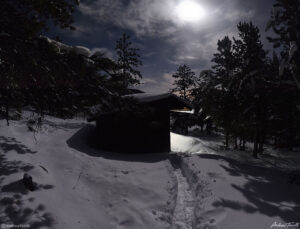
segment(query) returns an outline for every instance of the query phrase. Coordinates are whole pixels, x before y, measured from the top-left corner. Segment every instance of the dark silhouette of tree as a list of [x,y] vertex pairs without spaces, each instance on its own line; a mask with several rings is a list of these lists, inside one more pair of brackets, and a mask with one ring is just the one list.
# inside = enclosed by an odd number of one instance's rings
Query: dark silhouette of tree
[[238,80],[238,98],[242,103],[242,108],[249,119],[250,117],[249,123],[253,122],[254,128],[254,143],[253,156],[256,157],[258,152],[262,152],[265,135],[267,112],[267,106],[266,99],[268,91],[267,88],[267,72],[265,71],[266,57],[266,52],[263,47],[260,37],[260,32],[257,26],[253,25],[252,23],[240,22],[237,27],[238,27],[240,40],[236,40],[235,44],[238,56],[240,57]]
[[278,50],[279,56],[274,51],[272,56],[264,50],[259,29],[251,22],[240,22],[237,26],[239,34],[237,38],[230,39],[226,36],[218,42],[217,50],[212,60],[213,65],[211,70],[202,71],[196,81],[196,86],[191,91],[194,105],[203,113],[211,117],[214,122],[225,133],[225,147],[229,148],[229,140],[233,138],[235,147],[238,148],[238,137],[240,141],[240,148],[244,149],[246,141],[253,142],[253,156],[256,157],[263,152],[265,143],[273,142],[276,146],[292,148],[299,145],[300,105],[300,80],[299,76],[300,72],[300,53],[299,49],[300,41],[299,33],[300,29],[300,2],[291,0],[276,0],[274,6],[268,28],[273,30],[275,35],[268,38]]
[[175,80],[173,84],[175,87],[176,88],[172,89],[172,92],[177,92],[181,98],[188,99],[189,95],[189,89],[191,89],[195,84],[195,74],[190,68],[190,67],[184,64],[182,65],[180,65],[177,70],[172,76]]
[[203,71],[198,78],[198,87],[192,91],[194,98],[204,110],[204,112],[211,116],[216,125],[222,128],[225,134],[225,148],[229,148],[229,141],[231,137],[234,140],[235,148],[238,148],[238,137],[240,140],[240,148],[244,150],[246,141],[247,140],[254,142],[253,156],[256,157],[258,152],[262,152],[268,126],[268,118],[270,107],[270,97],[274,84],[270,75],[272,65],[268,64],[267,53],[263,48],[258,27],[249,22],[240,22],[237,26],[239,33],[239,37],[232,40],[227,36],[217,42],[217,51],[214,55],[213,62],[212,71]]
[[[195,84],[195,73],[191,70],[189,66],[188,66],[184,64],[179,66],[177,70],[172,76],[175,80],[173,84],[174,88],[170,90],[172,93],[176,93],[182,98],[188,101],[189,101],[192,93],[192,88]],[[173,125],[174,130],[180,131],[177,133],[186,134],[188,133],[188,127],[194,120],[190,118],[186,117],[186,115],[178,113],[173,113],[175,114],[172,114],[174,120],[174,127]]]
[[280,74],[282,75],[285,70],[290,71],[296,86],[300,91],[300,68],[299,64],[300,60],[300,33],[299,35],[300,27],[300,2],[291,0],[276,0],[273,7],[270,20],[267,25],[267,29],[272,29],[275,35],[274,37],[268,37],[268,40],[273,43],[275,49],[280,47],[282,60],[280,68]]
[[139,49],[132,47],[132,43],[130,40],[130,36],[124,33],[121,38],[117,40],[115,49],[118,57],[117,62],[118,71],[112,79],[115,84],[116,89],[121,94],[126,93],[126,89],[130,86],[136,85],[140,84],[140,79],[142,78],[142,74],[136,69],[143,64],[140,58]]
[[229,145],[229,138],[231,133],[232,135],[235,131],[234,129],[236,126],[236,121],[238,118],[238,103],[237,103],[234,91],[235,72],[237,67],[237,59],[234,52],[234,47],[232,42],[227,35],[221,40],[217,42],[218,48],[217,47],[218,52],[214,54],[214,58],[211,60],[214,64],[212,68],[215,69],[214,87],[215,93],[214,99],[215,106],[218,105],[218,111],[214,112],[215,118],[218,124],[224,128],[225,134],[225,148],[228,149]]
[[0,7],[1,12],[0,19],[0,29],[1,33],[5,33],[9,34],[12,38],[27,39],[31,39],[37,36],[43,31],[47,30],[49,23],[51,23],[64,29],[66,28],[73,29],[75,28],[72,25],[73,21],[72,14],[75,8],[79,4],[79,0],[60,0],[56,1],[48,0],[41,1],[37,0],[26,0],[22,1],[16,0],[2,0]]
[[105,57],[104,53],[100,52],[95,52],[90,58],[94,63],[94,67],[99,71],[101,71],[107,75],[109,77],[115,77],[115,76],[117,73],[118,69],[118,65],[112,59]]
[[48,30],[48,25],[52,24],[60,27],[64,29],[74,29],[73,24],[72,14],[78,2],[74,0],[63,0],[53,1],[47,0],[43,1],[33,0],[26,0],[22,1],[14,0],[2,0],[0,6],[1,13],[0,18],[0,63],[1,77],[0,75],[1,86],[0,90],[1,96],[0,102],[1,110],[5,110],[4,115],[8,120],[9,110],[11,108],[20,110],[22,105],[26,105],[29,101],[33,105],[40,111],[45,103],[43,99],[46,92],[37,94],[32,91],[36,92],[41,88],[45,89],[45,84],[50,86],[55,82],[54,75],[50,75],[52,65],[55,61],[51,57],[58,56],[53,47],[42,39],[41,34]]
[[41,115],[48,113],[62,117],[66,117],[71,116],[78,112],[86,112],[90,106],[100,103],[103,98],[107,99],[109,93],[106,89],[105,78],[103,73],[98,71],[100,65],[105,69],[110,67],[104,67],[109,65],[107,61],[103,59],[97,63],[89,58],[89,52],[83,48],[69,46],[44,36],[43,35],[51,24],[64,29],[75,29],[72,25],[73,21],[72,14],[75,8],[78,4],[78,0],[62,0],[52,1],[26,0],[22,1],[14,0],[3,0],[0,5],[0,9],[4,12],[0,16],[0,70],[2,74],[0,76],[1,85],[0,90],[0,104],[2,115],[8,120],[10,110],[17,110],[21,111],[24,106],[29,106]]
[[228,87],[231,81],[231,77],[233,74],[237,64],[237,59],[234,54],[232,41],[230,40],[228,36],[226,36],[221,40],[219,40],[217,44],[218,48],[217,47],[218,52],[214,54],[214,58],[212,60],[213,64],[214,62],[216,64],[211,68],[215,69],[217,75],[221,84],[221,86],[225,88]]

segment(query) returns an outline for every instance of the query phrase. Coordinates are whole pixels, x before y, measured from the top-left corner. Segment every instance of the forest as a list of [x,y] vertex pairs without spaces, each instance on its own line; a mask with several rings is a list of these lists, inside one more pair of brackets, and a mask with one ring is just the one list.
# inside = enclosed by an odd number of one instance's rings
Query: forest
[[[64,229],[234,229],[299,228],[300,208],[300,0],[227,0],[91,0],[0,0],[0,228]],[[251,9],[255,9],[261,18],[266,18],[265,9],[269,4],[271,12],[263,26]],[[160,90],[150,94],[143,85],[148,83]],[[84,28],[75,22],[83,20]],[[209,6],[220,11],[211,12]],[[200,25],[212,30],[199,29]],[[82,31],[82,38],[75,37]],[[202,46],[208,46],[209,53]]]
[[[259,28],[251,22],[241,22],[237,24],[238,37],[230,37],[225,34],[216,44],[216,51],[211,60],[212,65],[211,69],[204,69],[197,76],[187,64],[180,65],[173,75],[175,81],[172,92],[189,101],[195,106],[196,116],[186,121],[188,125],[203,125],[204,119],[208,117],[212,122],[215,130],[223,133],[225,137],[224,144],[226,149],[232,147],[244,150],[247,142],[253,142],[253,156],[263,153],[264,145],[269,144],[279,147],[292,149],[299,146],[300,104],[299,92],[300,88],[300,52],[298,48],[300,44],[300,20],[299,16],[300,2],[291,0],[276,0],[269,20],[266,24],[266,29],[273,32],[273,36],[266,38],[274,45],[272,50],[264,49]],[[143,63],[138,49],[132,44],[130,36],[124,33],[116,42],[115,49],[117,59],[108,58],[101,52],[90,53],[88,49],[80,46],[69,46],[60,42],[58,37],[49,39],[47,32],[53,27],[59,27],[66,30],[75,30],[73,16],[73,12],[80,3],[76,0],[43,1],[35,0],[20,1],[16,0],[3,0],[0,8],[2,13],[0,17],[0,52],[1,84],[0,95],[1,117],[7,121],[21,117],[23,108],[28,108],[40,115],[36,122],[42,122],[42,117],[47,114],[65,118],[81,114],[88,115],[95,111],[90,107],[105,110],[128,105],[122,96],[133,92],[132,87],[140,84],[142,77],[139,67]]]

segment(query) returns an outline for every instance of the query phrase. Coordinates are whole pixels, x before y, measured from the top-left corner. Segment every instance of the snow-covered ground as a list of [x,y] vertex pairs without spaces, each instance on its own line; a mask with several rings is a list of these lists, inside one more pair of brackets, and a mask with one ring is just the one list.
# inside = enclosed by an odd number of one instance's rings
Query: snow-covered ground
[[213,228],[228,229],[276,228],[275,224],[280,225],[285,228],[300,228],[300,185],[289,184],[288,173],[290,169],[300,169],[299,152],[284,152],[288,155],[282,155],[282,152],[267,148],[265,156],[259,159],[252,159],[251,152],[233,151],[234,150],[223,151],[219,150],[221,143],[219,137],[202,139],[175,134],[171,134],[172,146],[173,151],[184,152],[185,157],[181,157],[181,167],[190,184],[191,184],[196,205],[194,208],[194,228],[209,229]]
[[[279,154],[270,153],[262,159],[253,160],[248,152],[219,151],[220,139],[200,138],[171,134],[172,154],[154,154],[130,155],[99,151],[91,146],[89,141],[94,127],[81,119],[63,120],[47,116],[42,129],[35,136],[29,131],[25,120],[11,122],[9,127],[4,120],[0,122],[0,223],[4,225],[28,225],[32,228],[79,229],[83,228],[108,229],[162,229],[166,228],[177,229],[204,228],[236,229],[269,228],[274,223],[300,222],[300,186],[288,183],[286,174],[278,170]],[[25,189],[21,180],[25,171],[29,173],[37,184],[37,190],[31,192]],[[297,155],[290,154],[285,164],[296,164]]]
[[[116,228],[131,228],[135,229],[148,228],[167,228],[171,224],[174,197],[172,177],[170,172],[172,168],[165,155],[127,156],[96,151],[86,145],[86,135],[92,127],[79,120],[69,120],[65,121],[48,117],[41,132],[36,134],[36,141],[32,132],[29,132],[25,122],[12,122],[8,127],[3,120],[0,127],[1,152],[0,157],[0,223],[5,224],[28,224],[33,228],[58,228],[62,229],[87,228],[103,229]],[[39,187],[36,191],[28,192],[20,181],[23,176],[24,171],[28,172]]]

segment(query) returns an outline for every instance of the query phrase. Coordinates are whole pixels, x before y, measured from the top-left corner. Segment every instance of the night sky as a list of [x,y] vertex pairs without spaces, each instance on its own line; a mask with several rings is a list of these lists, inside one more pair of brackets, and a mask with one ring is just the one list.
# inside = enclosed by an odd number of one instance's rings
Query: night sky
[[237,36],[237,30],[236,26],[239,21],[252,21],[261,28],[262,38],[266,49],[271,49],[271,45],[266,42],[266,34],[265,29],[273,4],[273,0],[155,0],[82,0],[74,16],[76,31],[56,31],[63,42],[67,44],[85,46],[94,51],[103,51],[107,57],[115,58],[114,49],[116,41],[124,31],[131,36],[134,46],[139,48],[142,57],[143,65],[140,69],[143,75],[143,85],[139,88],[145,91],[158,93],[168,91],[172,83],[172,75],[180,64],[186,63],[197,73],[211,66],[211,60],[216,49],[217,40],[222,38],[226,35]]

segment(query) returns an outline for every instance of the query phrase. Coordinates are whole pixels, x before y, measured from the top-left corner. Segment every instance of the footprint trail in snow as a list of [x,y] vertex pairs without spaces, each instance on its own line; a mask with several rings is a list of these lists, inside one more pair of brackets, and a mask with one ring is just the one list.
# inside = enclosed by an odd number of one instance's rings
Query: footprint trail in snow
[[177,194],[176,206],[174,212],[172,225],[172,229],[192,229],[193,227],[194,209],[194,199],[188,183],[187,180],[182,173],[181,168],[180,170],[179,168],[174,170],[174,175],[176,176],[178,185]]

